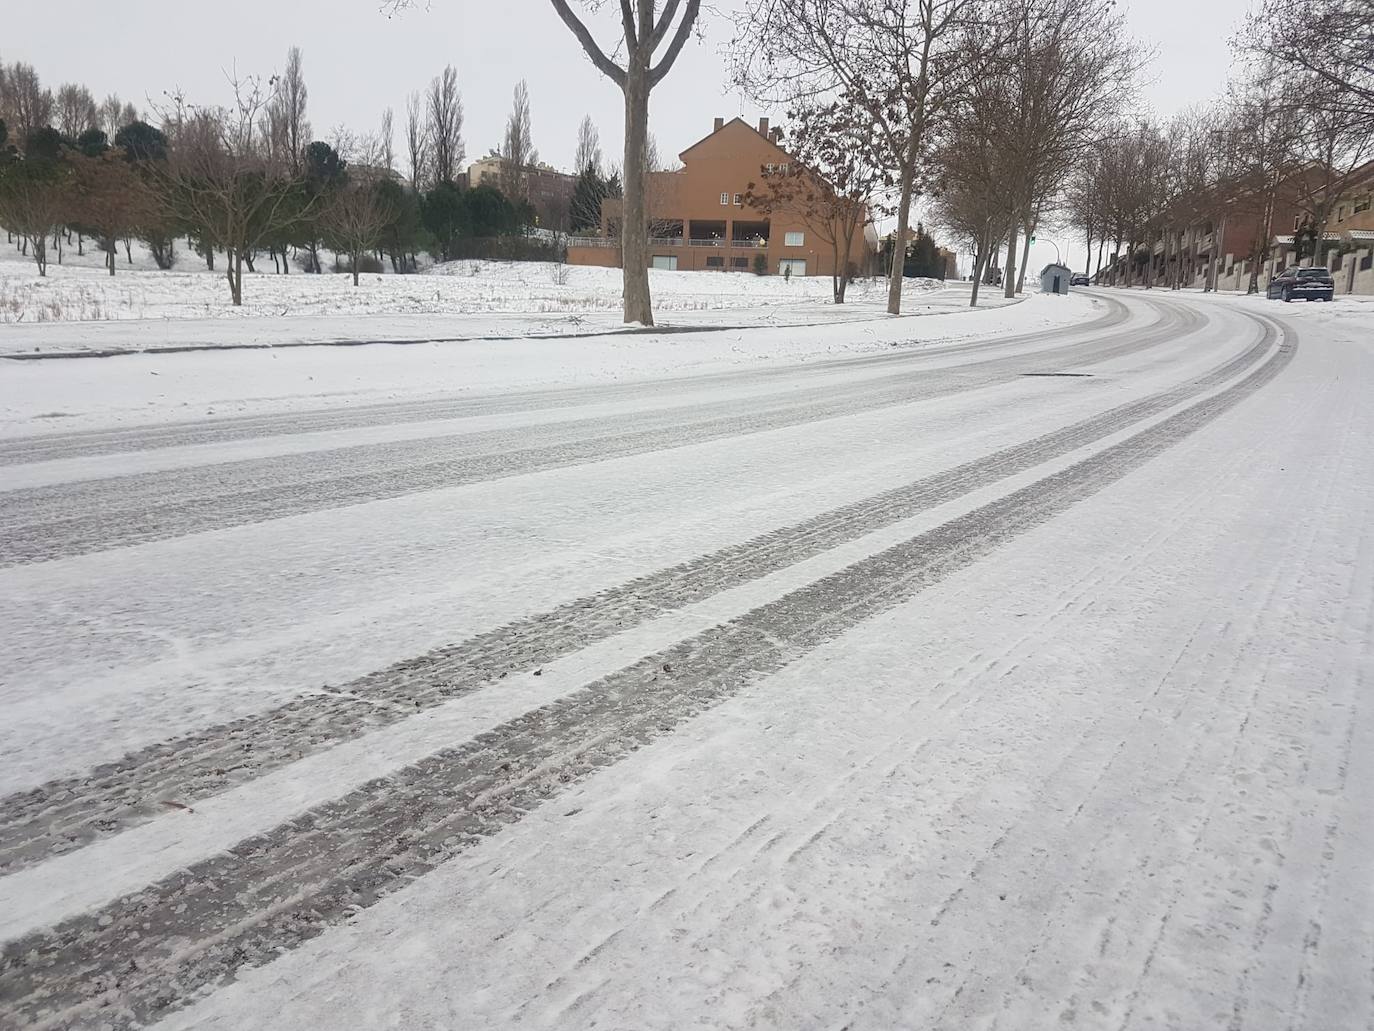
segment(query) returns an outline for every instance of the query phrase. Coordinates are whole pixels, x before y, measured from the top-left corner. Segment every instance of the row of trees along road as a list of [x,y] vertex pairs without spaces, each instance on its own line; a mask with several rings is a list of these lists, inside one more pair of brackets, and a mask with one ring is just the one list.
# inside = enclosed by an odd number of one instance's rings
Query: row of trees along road
[[1237,59],[1223,95],[1195,106],[1164,122],[1149,118],[1119,118],[1103,132],[1077,165],[1065,197],[1065,215],[1089,247],[1085,270],[1112,284],[1179,287],[1201,274],[1206,290],[1217,288],[1220,245],[1210,246],[1206,267],[1196,267],[1196,248],[1186,245],[1200,227],[1220,242],[1232,226],[1254,227],[1237,259],[1248,261],[1247,290],[1256,293],[1263,258],[1274,234],[1292,229],[1275,223],[1279,207],[1298,212],[1296,247],[1300,263],[1326,264],[1330,251],[1347,245],[1326,238],[1337,206],[1374,158],[1374,22],[1367,0],[1308,0],[1297,18],[1284,5],[1272,5],[1250,17],[1231,43]]
[[219,254],[233,304],[243,303],[244,273],[266,254],[276,272],[287,274],[294,254],[307,271],[322,272],[321,250],[344,257],[353,277],[389,258],[394,272],[412,271],[420,250],[445,260],[472,252],[475,241],[501,242],[501,252],[553,254],[557,249],[522,237],[535,220],[520,171],[534,160],[529,95],[524,83],[518,85],[504,143],[493,151],[501,159],[503,187],[460,188],[465,156],[462,100],[451,65],[411,99],[405,131],[411,166],[408,184],[394,175],[392,111],[385,111],[379,131],[360,134],[336,126],[328,141],[312,137],[302,52],[291,47],[284,71],[265,80],[250,76],[231,81],[228,104],[200,105],[179,94],[167,95],[142,118],[136,108],[113,95],[97,104],[87,88],[66,83],[55,92],[44,88],[32,66],[19,62],[0,66],[0,223],[19,250],[32,256],[39,275],[45,275],[50,254],[61,260],[65,245],[83,253],[88,238],[106,253],[106,268],[115,275],[119,242],[132,262],[131,241],[142,240],[159,269],[173,267],[176,241],[186,239],[213,270]]
[[[1111,0],[750,0],[738,17],[732,64],[733,80],[761,103],[788,106],[799,125],[808,163],[824,178],[836,178],[877,211],[885,199],[896,219],[896,238],[908,240],[914,201],[923,196],[935,204],[939,223],[971,244],[979,277],[999,246],[1006,245],[1005,289],[1009,296],[1017,289],[1018,237],[1026,242],[1062,190],[1074,165],[1128,98],[1141,58],[1124,31],[1124,17]],[[900,312],[903,264],[894,262],[890,273],[888,311]]]

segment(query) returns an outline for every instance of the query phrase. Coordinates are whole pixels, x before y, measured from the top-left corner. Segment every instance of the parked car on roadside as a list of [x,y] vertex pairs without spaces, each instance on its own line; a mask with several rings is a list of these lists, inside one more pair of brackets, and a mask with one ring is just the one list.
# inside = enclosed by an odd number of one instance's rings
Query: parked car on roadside
[[1268,299],[1280,299],[1286,302],[1298,299],[1332,301],[1334,296],[1334,279],[1327,268],[1289,267],[1273,278],[1268,285],[1266,295]]
[[1070,286],[1090,286],[1090,277],[1085,273],[1072,273],[1070,280]]

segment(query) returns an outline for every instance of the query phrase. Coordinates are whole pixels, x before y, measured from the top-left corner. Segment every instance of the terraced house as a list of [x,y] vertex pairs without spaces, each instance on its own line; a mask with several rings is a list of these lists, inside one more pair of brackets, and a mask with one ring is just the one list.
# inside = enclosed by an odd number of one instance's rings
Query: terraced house
[[[837,263],[832,228],[809,222],[803,213],[775,212],[769,214],[753,209],[745,201],[750,183],[759,183],[765,171],[788,165],[795,159],[781,146],[781,134],[764,117],[755,127],[738,118],[727,121],[718,117],[710,134],[681,153],[682,169],[649,174],[648,195],[651,242],[651,268],[755,272],[759,254],[770,274],[832,275]],[[614,197],[603,201],[600,236],[570,239],[567,260],[576,264],[619,267],[621,260],[619,245],[621,201]],[[863,273],[873,270],[879,242],[870,222],[856,236],[846,258],[856,271]]]

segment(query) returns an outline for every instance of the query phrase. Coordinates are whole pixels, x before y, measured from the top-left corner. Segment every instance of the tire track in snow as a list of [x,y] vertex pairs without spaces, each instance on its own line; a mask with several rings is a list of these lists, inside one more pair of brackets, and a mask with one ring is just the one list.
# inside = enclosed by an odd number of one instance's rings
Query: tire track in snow
[[535,668],[634,626],[768,574],[1084,446],[1224,383],[1260,359],[1273,342],[1270,329],[1248,350],[1201,377],[957,467],[631,581],[319,692],[305,695],[270,709],[150,746],[79,776],[64,778],[0,800],[0,871],[11,873],[161,815],[163,799],[189,803],[232,788],[319,750],[357,737],[496,682],[508,672]]
[[6,531],[0,538],[0,568],[61,558],[419,493],[775,430],[876,409],[940,398],[1013,381],[1024,373],[1103,362],[1176,339],[1179,334],[1200,327],[1205,320],[1192,309],[1167,309],[1160,323],[1126,339],[1102,338],[1027,355],[1016,355],[942,370],[907,372],[882,385],[863,383],[815,388],[771,402],[753,398],[539,426],[344,448],[16,490],[0,495]]
[[440,752],[89,914],[6,945],[0,964],[6,1014],[44,1028],[97,1017],[115,1028],[140,1027],[233,978],[238,969],[265,963],[406,885],[559,793],[564,786],[607,766],[867,618],[906,600],[1111,484],[1249,397],[1288,366],[1296,345],[1288,340],[1241,381],[1078,463],[652,656],[447,751]]
[[240,441],[254,438],[445,419],[453,419],[619,402],[640,398],[671,397],[682,392],[751,381],[824,376],[842,368],[905,365],[1110,328],[1124,322],[1131,314],[1123,303],[1105,296],[1106,311],[1096,318],[1080,324],[1013,336],[976,340],[931,351],[922,350],[831,359],[804,364],[702,374],[638,383],[525,391],[480,397],[453,396],[291,412],[191,420],[172,425],[160,424],[26,437],[0,442],[0,466],[115,453]]

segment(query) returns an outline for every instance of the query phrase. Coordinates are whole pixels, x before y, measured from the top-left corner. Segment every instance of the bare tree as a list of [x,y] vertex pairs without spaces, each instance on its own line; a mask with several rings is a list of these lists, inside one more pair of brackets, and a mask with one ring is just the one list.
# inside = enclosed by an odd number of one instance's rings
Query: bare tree
[[1302,98],[1321,97],[1325,90],[1324,82],[1315,76],[1305,75],[1291,86],[1291,93],[1298,101],[1290,161],[1293,171],[1290,177],[1298,204],[1307,214],[1312,234],[1313,265],[1325,265],[1325,235],[1337,202],[1347,187],[1374,153],[1374,121],[1352,117],[1345,109],[1303,103]]
[[193,228],[207,250],[220,247],[226,252],[226,276],[234,306],[243,304],[243,266],[263,244],[283,237],[288,230],[314,217],[320,194],[301,191],[297,179],[273,173],[260,132],[261,116],[268,99],[259,80],[251,78],[231,78],[233,98],[229,107],[193,107],[177,96],[162,119],[168,131],[169,155],[167,163],[149,164],[148,172],[176,218]]
[[430,154],[429,139],[423,115],[421,95],[413,91],[407,99],[406,143],[408,152],[411,187],[419,193],[430,183]]
[[1250,248],[1247,293],[1256,293],[1261,262],[1269,243],[1279,191],[1289,171],[1288,158],[1292,151],[1296,127],[1293,113],[1279,95],[1276,66],[1271,60],[1249,68],[1247,76],[1233,85],[1229,102],[1232,139],[1234,143],[1238,185],[1242,198],[1242,210],[1257,219],[1258,230]]
[[7,68],[3,80],[5,93],[3,107],[9,114],[11,134],[15,137],[17,146],[22,148],[30,133],[51,123],[53,114],[54,100],[50,91],[42,88],[40,80],[32,65],[16,61]]
[[296,177],[301,175],[304,148],[311,138],[311,128],[307,116],[308,91],[304,78],[302,53],[299,47],[293,46],[288,51],[286,68],[276,83],[276,94],[273,101],[278,105],[286,151],[289,155],[291,174]]
[[40,276],[46,276],[48,257],[47,243],[67,218],[69,210],[69,172],[61,163],[45,160],[10,161],[0,166],[0,223],[28,242]]
[[123,125],[122,117],[125,106],[117,94],[111,93],[99,105],[97,113],[99,126],[111,140]]
[[395,164],[393,117],[393,109],[389,106],[383,111],[378,138],[379,149],[378,159],[389,177],[394,172]]
[[461,95],[458,90],[456,69],[448,64],[441,75],[432,80],[426,97],[427,135],[432,157],[432,171],[436,182],[454,182],[461,174],[466,153],[462,133],[464,115]]
[[1243,52],[1256,56],[1282,72],[1297,72],[1322,84],[1319,106],[1335,115],[1374,125],[1374,21],[1368,0],[1306,0],[1298,13],[1277,4],[1266,5],[1251,17],[1233,45]]
[[327,239],[336,251],[348,254],[354,287],[358,286],[363,257],[376,249],[386,229],[396,216],[396,207],[381,188],[383,180],[373,166],[362,166],[367,170],[352,175],[349,182],[333,193],[320,215]]
[[99,127],[99,116],[95,100],[88,88],[79,84],[65,83],[58,88],[54,104],[54,112],[55,127],[67,137],[74,139],[88,129]]
[[530,105],[527,83],[522,79],[515,88],[511,113],[508,118],[500,154],[500,187],[503,194],[512,201],[528,199],[528,170],[538,162],[538,155],[533,145]]
[[598,70],[618,86],[624,95],[625,112],[623,240],[622,247],[624,322],[652,325],[653,317],[648,272],[647,146],[649,98],[653,89],[667,76],[697,21],[702,0],[664,0],[660,11],[657,0],[620,0],[622,42],[625,58],[624,68],[614,62],[566,0],[551,0],[553,7]]
[[[749,93],[764,103],[783,103],[840,95],[866,112],[885,151],[884,160],[896,176],[896,238],[903,247],[909,234],[912,205],[938,128],[950,108],[991,63],[999,47],[1002,29],[989,0],[750,0],[736,22],[736,38],[732,48],[733,78]],[[888,312],[900,312],[903,262],[894,260],[889,283]]]
[[599,134],[589,114],[584,116],[579,126],[573,168],[574,173],[581,174],[590,169],[599,175],[603,172],[604,159],[599,140]]
[[792,112],[793,122],[789,134],[790,160],[761,168],[760,182],[750,182],[743,198],[745,206],[764,214],[786,213],[806,225],[817,237],[830,245],[833,259],[832,290],[834,304],[844,304],[848,284],[858,271],[850,259],[856,244],[871,221],[876,195],[890,184],[874,144],[873,126],[862,110],[837,102],[804,106]]
[[[1026,252],[1042,211],[1063,186],[1075,163],[1089,153],[1106,119],[1113,117],[1128,97],[1140,59],[1125,33],[1124,14],[1109,0],[1013,0],[1006,59],[991,73],[999,82],[1007,106],[999,129],[1009,175],[1005,185],[1013,216],[1008,237],[1003,294],[1012,298],[1024,279]],[[1018,274],[1016,248],[1018,230],[1026,235]]]
[[934,208],[935,221],[957,237],[967,240],[974,256],[974,276],[969,305],[977,306],[981,284],[997,282],[990,270],[996,268],[997,250],[1007,235],[1014,216],[1007,195],[1007,184],[1015,178],[1008,167],[1011,155],[1004,146],[1002,136],[1007,99],[1000,78],[985,75],[971,85],[961,102],[951,109],[943,140],[932,161],[939,172],[942,188]]
[[63,158],[71,170],[69,216],[71,220],[96,232],[106,254],[106,266],[111,277],[116,273],[116,241],[131,236],[153,218],[154,201],[141,178],[119,149],[110,149],[97,157],[87,156],[77,152],[66,152]]

